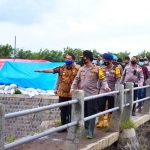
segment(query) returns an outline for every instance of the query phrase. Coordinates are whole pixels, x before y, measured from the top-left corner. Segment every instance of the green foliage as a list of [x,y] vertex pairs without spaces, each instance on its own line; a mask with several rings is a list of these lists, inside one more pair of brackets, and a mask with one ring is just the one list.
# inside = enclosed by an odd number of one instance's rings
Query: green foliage
[[140,145],[140,150],[147,150],[146,146],[144,145]]
[[22,94],[20,90],[16,89],[15,88],[14,94]]
[[13,47],[12,49],[11,45],[5,44],[7,45],[0,45],[0,58],[11,58],[13,53]]
[[54,122],[56,127],[59,126],[61,126],[61,121],[59,120],[55,120]]
[[126,52],[128,51],[126,50],[123,52],[116,53],[110,52],[110,53],[117,56],[117,57],[122,59],[123,61],[125,57],[130,55],[130,52]]
[[150,56],[150,52],[149,52],[145,50],[141,52],[137,55],[138,58],[142,57],[143,58]]
[[15,137],[11,134],[8,134],[6,137],[6,141],[7,143],[11,143],[15,141]]
[[120,129],[123,130],[124,129],[128,129],[135,128],[136,127],[135,123],[131,120],[123,120],[125,121],[121,121],[120,125]]
[[[14,50],[11,45],[8,44],[4,45],[0,45],[0,58],[4,58],[8,59],[9,58],[13,58],[28,59],[42,59],[47,60],[53,62],[60,62],[64,61],[64,56],[69,52],[73,53],[75,55],[76,59],[76,61],[79,61],[81,56],[83,52],[84,51],[79,48],[75,48],[75,49],[68,47],[64,48],[63,51],[59,50],[50,50],[46,48],[47,49],[40,49],[39,52],[33,52],[30,50],[19,49],[17,48],[14,54]],[[115,53],[113,52],[109,52],[115,55],[119,58],[122,58],[124,60],[125,57],[130,55],[130,51],[129,53],[126,49],[124,52]],[[137,55],[139,59],[140,56],[141,57],[150,56],[150,52],[149,52],[145,50],[143,51]],[[95,49],[94,49],[90,51],[94,52],[93,53],[94,58],[96,58],[102,54]]]

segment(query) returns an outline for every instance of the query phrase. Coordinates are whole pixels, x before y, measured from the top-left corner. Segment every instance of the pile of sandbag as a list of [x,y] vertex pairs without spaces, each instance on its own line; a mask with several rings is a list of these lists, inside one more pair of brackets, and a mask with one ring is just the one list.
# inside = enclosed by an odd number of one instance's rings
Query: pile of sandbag
[[15,84],[12,84],[8,85],[0,85],[0,94],[15,94],[15,91],[18,90],[22,93],[20,94],[29,95],[29,97],[32,97],[36,95],[54,95],[54,91],[52,90],[46,90],[46,91],[41,89],[27,88],[20,87]]

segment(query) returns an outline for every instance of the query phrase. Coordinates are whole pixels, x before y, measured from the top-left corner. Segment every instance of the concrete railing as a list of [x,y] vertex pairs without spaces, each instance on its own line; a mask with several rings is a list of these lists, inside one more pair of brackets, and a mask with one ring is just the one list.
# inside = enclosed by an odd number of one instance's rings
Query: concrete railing
[[[143,112],[141,113],[148,114],[149,114],[150,106],[150,80],[147,80],[147,85],[142,87],[138,87],[134,88],[133,83],[129,82],[125,84],[125,90],[123,85],[119,84],[115,84],[115,91],[110,92],[97,95],[94,96],[84,97],[84,92],[80,90],[74,91],[73,93],[72,100],[66,102],[60,103],[55,104],[26,110],[13,113],[5,114],[5,106],[2,104],[0,104],[0,150],[6,150],[14,147],[31,141],[47,135],[61,130],[64,129],[69,128],[65,143],[64,144],[64,150],[78,150],[79,148],[80,140],[81,136],[84,126],[84,122],[93,118],[95,118],[99,116],[100,115],[105,114],[111,112],[113,112],[109,126],[109,130],[113,132],[119,131],[120,125],[121,120],[129,120],[131,117],[131,115],[133,104],[138,102],[145,101],[143,107]],[[63,106],[67,106],[68,105],[72,105],[72,119],[71,123],[54,128],[48,130],[38,134],[18,140],[8,144],[4,145],[5,141],[4,142],[5,136],[5,119],[9,119],[34,113]],[[115,107],[111,109],[84,118],[84,101],[93,100],[102,97],[114,94],[115,98]],[[133,96],[134,90],[142,89],[143,88],[147,88],[146,93],[146,98],[140,99],[136,101],[133,101]]]

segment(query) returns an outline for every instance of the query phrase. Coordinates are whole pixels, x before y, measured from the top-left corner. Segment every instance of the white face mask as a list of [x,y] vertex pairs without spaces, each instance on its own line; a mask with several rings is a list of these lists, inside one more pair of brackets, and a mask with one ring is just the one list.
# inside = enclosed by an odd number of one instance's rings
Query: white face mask
[[144,61],[145,64],[149,63],[147,62],[149,61]]

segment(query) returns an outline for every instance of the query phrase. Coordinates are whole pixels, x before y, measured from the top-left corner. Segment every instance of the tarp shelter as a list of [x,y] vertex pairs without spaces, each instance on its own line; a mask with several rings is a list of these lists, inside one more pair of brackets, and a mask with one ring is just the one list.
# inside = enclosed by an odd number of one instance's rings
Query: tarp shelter
[[0,84],[3,84],[7,85],[12,84],[12,83],[22,87],[29,88],[37,88],[45,90],[53,90],[54,88],[55,83],[57,74],[49,73],[42,73],[34,72],[34,70],[44,69],[49,68],[53,68],[64,64],[63,62],[59,63],[43,62],[45,63],[37,62],[10,62],[6,61],[0,71]]
[[46,60],[37,60],[33,59],[35,60],[29,59],[0,59],[0,68],[3,66],[6,61],[15,62],[50,62]]

